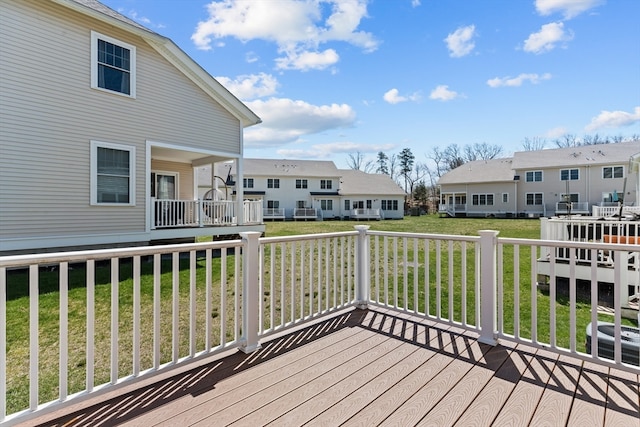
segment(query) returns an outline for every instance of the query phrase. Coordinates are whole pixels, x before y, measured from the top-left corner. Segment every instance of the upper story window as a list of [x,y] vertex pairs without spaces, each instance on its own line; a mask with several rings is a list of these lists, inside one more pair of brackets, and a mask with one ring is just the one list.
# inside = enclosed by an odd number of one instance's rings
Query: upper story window
[[267,188],[280,188],[280,180],[278,179],[273,179],[269,178],[271,179],[267,179]]
[[131,45],[101,34],[92,31],[91,36],[92,41],[91,48],[91,87],[116,93],[135,98],[136,78],[136,50],[135,46]]
[[560,179],[561,181],[574,180],[579,180],[579,169],[575,168],[576,169],[561,169],[560,172]]
[[308,187],[308,180],[306,179],[296,179],[296,188],[299,189],[307,189]]
[[543,178],[543,176],[542,171],[527,171],[525,175],[526,182],[541,182]]
[[320,185],[321,189],[332,189],[332,180],[320,180]]
[[135,147],[95,141],[91,141],[91,152],[90,201],[92,205],[135,205]]
[[624,176],[624,167],[622,166],[612,166],[608,167],[603,167],[603,179],[619,178],[623,178]]
[[252,178],[243,178],[243,188],[254,188],[254,179]]

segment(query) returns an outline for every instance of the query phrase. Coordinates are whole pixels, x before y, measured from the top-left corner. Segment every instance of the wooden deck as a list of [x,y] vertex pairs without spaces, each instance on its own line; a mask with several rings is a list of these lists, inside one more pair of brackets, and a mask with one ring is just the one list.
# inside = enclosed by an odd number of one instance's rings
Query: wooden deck
[[450,425],[471,426],[507,425],[560,426],[640,426],[639,377],[632,374],[525,346],[506,343],[493,347],[477,343],[474,334],[420,319],[372,309],[347,311],[334,318],[263,343],[263,348],[249,356],[236,351],[178,375],[85,403],[83,408],[75,407],[35,420],[47,426],[93,425],[178,426],[256,426],[261,425],[294,426],[302,425],[331,426],[345,425],[374,426]]

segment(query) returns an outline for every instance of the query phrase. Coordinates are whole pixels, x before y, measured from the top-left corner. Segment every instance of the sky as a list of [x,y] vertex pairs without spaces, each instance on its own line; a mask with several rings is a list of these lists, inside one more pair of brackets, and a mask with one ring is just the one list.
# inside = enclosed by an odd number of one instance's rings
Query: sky
[[333,160],[339,168],[349,167],[349,157],[359,156],[365,161],[375,161],[380,150],[390,157],[409,147],[417,162],[428,162],[433,149],[482,143],[502,146],[504,157],[523,150],[524,139],[546,139],[548,149],[562,135],[613,137],[640,136],[640,0],[207,0],[101,0],[105,5],[169,38],[260,117],[263,123],[244,130],[244,157],[253,158]]

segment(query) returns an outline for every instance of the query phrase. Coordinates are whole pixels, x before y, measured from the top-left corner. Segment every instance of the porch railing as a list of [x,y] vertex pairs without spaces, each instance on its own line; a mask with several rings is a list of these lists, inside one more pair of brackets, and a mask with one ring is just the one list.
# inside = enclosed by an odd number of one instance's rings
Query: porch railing
[[[480,231],[480,237],[371,231],[363,224],[351,232],[267,238],[255,232],[241,233],[242,240],[181,245],[0,257],[0,423],[13,424],[69,403],[147,378],[234,347],[249,352],[259,347],[262,339],[274,333],[349,307],[379,306],[476,331],[481,341],[493,345],[502,339],[545,348],[569,356],[640,373],[640,369],[622,358],[623,337],[620,289],[614,288],[612,361],[598,357],[597,339],[585,348],[586,332],[598,337],[597,286],[592,286],[587,295],[578,294],[575,275],[570,275],[567,295],[553,283],[547,295],[536,286],[538,260],[549,247],[575,247],[596,251],[603,245],[618,258],[638,250],[638,246],[500,238],[497,231]],[[585,311],[591,325],[589,331],[578,311]],[[623,269],[616,264],[614,270],[620,279]],[[575,255],[570,255],[570,266],[576,263]]]
[[[592,216],[597,217],[609,217],[620,214],[620,207],[617,203],[616,205],[600,206],[592,206]],[[640,215],[640,206],[622,206],[622,214],[635,214]]]
[[[192,227],[238,225],[238,220],[236,212],[236,203],[232,201],[188,200],[176,200],[152,199],[152,229],[163,228]],[[244,224],[262,224],[262,205],[260,201],[243,201]]]
[[375,219],[377,220],[382,218],[381,211],[380,209],[363,209],[360,208],[351,210],[350,219]]

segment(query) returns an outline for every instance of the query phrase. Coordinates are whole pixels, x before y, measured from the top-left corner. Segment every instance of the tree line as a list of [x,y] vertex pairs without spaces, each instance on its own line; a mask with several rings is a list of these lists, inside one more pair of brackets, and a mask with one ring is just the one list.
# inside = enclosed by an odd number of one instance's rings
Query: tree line
[[[464,145],[451,144],[443,148],[435,146],[426,154],[423,162],[416,159],[410,148],[404,148],[398,153],[386,153],[382,151],[378,152],[375,159],[367,159],[363,152],[349,153],[347,160],[347,165],[350,169],[359,170],[369,173],[377,173],[389,175],[406,193],[405,202],[405,209],[417,205],[428,212],[438,208],[439,194],[436,182],[446,173],[469,162],[479,160],[487,160],[505,157],[504,149],[499,145],[482,142]],[[629,141],[640,140],[640,135],[634,135],[630,137],[616,136],[585,135],[581,138],[574,134],[565,134],[553,140],[539,137],[525,138],[522,142],[522,151],[532,151],[550,148],[564,148],[603,144],[609,144]]]

